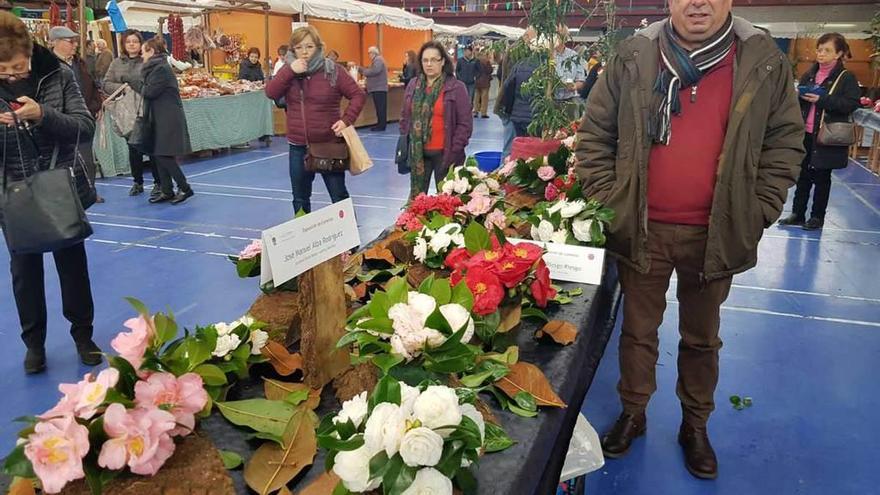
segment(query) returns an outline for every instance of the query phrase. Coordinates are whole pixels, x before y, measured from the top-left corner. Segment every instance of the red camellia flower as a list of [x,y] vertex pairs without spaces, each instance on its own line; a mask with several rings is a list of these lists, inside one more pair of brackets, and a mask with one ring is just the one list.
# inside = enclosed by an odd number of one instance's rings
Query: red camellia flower
[[496,274],[503,285],[508,288],[514,288],[521,284],[528,274],[531,268],[531,264],[522,263],[518,263],[508,257],[504,259],[496,265]]
[[481,268],[497,274],[498,270],[499,264],[503,259],[505,254],[503,250],[498,248],[491,250],[483,250],[474,255],[467,263],[467,268]]
[[551,284],[549,270],[543,260],[540,260],[536,269],[536,277],[530,286],[530,292],[537,305],[542,308],[547,306],[548,300],[556,296],[556,291]]
[[468,286],[474,296],[474,302],[473,313],[480,315],[488,315],[494,313],[498,308],[505,295],[504,289],[496,275],[489,271],[478,267],[475,267],[468,270],[465,279]]
[[458,271],[466,267],[467,263],[472,258],[466,248],[460,247],[452,250],[447,256],[444,263],[447,267],[453,270]]
[[541,258],[543,254],[543,249],[540,247],[534,244],[524,242],[516,244],[508,244],[505,246],[505,250],[508,256],[514,261],[521,264],[527,264],[531,266]]

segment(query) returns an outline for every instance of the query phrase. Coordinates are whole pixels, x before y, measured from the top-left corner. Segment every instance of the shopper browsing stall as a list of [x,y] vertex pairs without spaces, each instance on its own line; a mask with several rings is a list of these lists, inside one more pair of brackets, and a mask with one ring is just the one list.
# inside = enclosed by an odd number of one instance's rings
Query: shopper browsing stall
[[258,81],[264,81],[265,77],[260,60],[260,52],[258,48],[253,47],[248,50],[246,59],[242,60],[239,70],[238,79],[255,82]]
[[387,98],[388,92],[387,69],[384,59],[376,47],[369,47],[368,52],[371,59],[371,63],[369,67],[359,67],[358,71],[366,77],[366,90],[372,96],[375,107],[378,123],[370,130],[380,132],[385,130],[387,123]]
[[[276,100],[285,97],[287,106],[287,136],[289,144],[289,169],[293,198],[294,211],[311,212],[310,200],[315,171],[307,170],[305,161],[309,145],[329,143],[343,143],[341,131],[356,121],[367,97],[351,76],[336,63],[324,56],[324,44],[318,32],[313,26],[296,28],[289,41],[296,59],[283,67],[267,85],[265,90],[270,99]],[[321,174],[333,203],[349,198],[345,183],[345,170],[322,172]],[[351,101],[344,115],[340,115],[340,104],[343,97]]]
[[400,124],[400,133],[409,136],[409,163],[411,170],[411,198],[428,191],[432,174],[435,180],[435,187],[446,175],[450,168],[465,163],[465,149],[473,131],[473,118],[471,112],[471,102],[465,84],[455,78],[452,58],[447,54],[440,43],[432,41],[422,45],[419,54],[421,74],[407,86]]

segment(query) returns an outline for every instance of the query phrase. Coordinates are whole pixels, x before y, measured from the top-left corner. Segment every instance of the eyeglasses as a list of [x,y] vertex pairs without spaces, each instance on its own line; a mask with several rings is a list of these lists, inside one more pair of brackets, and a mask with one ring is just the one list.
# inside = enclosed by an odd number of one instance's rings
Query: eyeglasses
[[294,49],[296,51],[305,51],[312,50],[316,48],[316,45],[302,45],[298,46],[295,46]]
[[434,58],[426,59],[422,58],[422,64],[427,65],[436,64],[440,64],[444,60],[440,58]]
[[72,44],[79,44],[79,39],[77,38],[62,38],[58,41],[65,41]]

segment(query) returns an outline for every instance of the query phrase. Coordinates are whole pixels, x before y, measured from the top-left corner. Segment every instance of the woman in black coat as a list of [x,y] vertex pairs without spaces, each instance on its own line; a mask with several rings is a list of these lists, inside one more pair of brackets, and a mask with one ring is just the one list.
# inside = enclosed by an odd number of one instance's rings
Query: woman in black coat
[[[177,157],[190,153],[191,149],[186,121],[177,80],[167,60],[167,52],[163,41],[157,37],[149,40],[143,45],[142,52],[144,63],[142,70],[143,78],[144,115],[152,130],[152,146],[150,150],[146,150],[156,164],[159,173],[162,192],[158,197],[149,198],[151,203],[169,201],[173,204],[181,203],[194,194],[178,164]],[[177,184],[178,192],[174,193],[172,180]]]
[[258,48],[252,46],[247,53],[247,58],[240,63],[240,68],[238,78],[241,80],[252,81],[250,82],[265,81],[265,76],[260,61],[260,52]]
[[[837,33],[827,33],[817,40],[817,61],[800,79],[799,86],[802,113],[806,124],[804,144],[807,153],[802,163],[794,197],[792,214],[778,222],[782,225],[800,225],[806,230],[822,229],[830,193],[832,170],[844,168],[848,165],[848,146],[827,146],[819,144],[817,138],[822,123],[849,122],[852,112],[859,107],[860,90],[858,82],[854,74],[845,68],[843,59],[852,57],[848,44],[843,36]],[[810,219],[806,221],[806,213],[810,192],[815,186]]]
[[[5,181],[19,181],[41,169],[49,169],[52,155],[57,151],[55,167],[73,167],[82,206],[87,209],[95,200],[94,190],[89,183],[82,162],[75,159],[77,146],[89,146],[95,129],[95,121],[87,108],[71,70],[45,48],[33,43],[26,27],[19,19],[7,12],[0,12],[0,104],[0,123],[4,151],[0,157],[0,168]],[[84,242],[54,251],[53,256],[61,287],[63,314],[71,323],[70,332],[83,365],[93,366],[101,363],[100,350],[92,340],[94,309]],[[12,285],[22,331],[21,337],[28,348],[24,364],[25,373],[38,373],[46,368],[45,344],[47,329],[47,308],[45,296],[43,254],[10,254]],[[4,218],[0,214],[0,227]]]

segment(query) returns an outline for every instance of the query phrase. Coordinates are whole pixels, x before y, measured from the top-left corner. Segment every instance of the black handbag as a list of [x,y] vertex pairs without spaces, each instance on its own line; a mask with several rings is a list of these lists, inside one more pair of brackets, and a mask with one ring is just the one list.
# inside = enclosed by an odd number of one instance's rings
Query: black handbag
[[131,133],[128,137],[128,144],[137,150],[148,155],[152,154],[154,147],[154,134],[152,124],[149,113],[144,102],[144,98],[141,97],[139,104],[136,118]]
[[398,173],[402,175],[411,173],[411,168],[409,164],[409,133],[399,135],[395,156],[395,162],[398,167]]
[[[60,145],[54,147],[48,169],[42,171],[39,166],[39,152],[34,142],[36,152],[30,162],[34,167],[26,166],[26,159],[21,144],[20,132],[27,132],[16,118],[14,129],[24,180],[7,182],[7,159],[5,145],[3,152],[4,166],[2,196],[0,201],[4,222],[3,231],[8,249],[11,254],[43,253],[55,251],[80,243],[91,235],[92,231],[77,191],[75,174],[76,158],[73,166],[56,168]],[[37,171],[28,176],[28,167]],[[87,172],[83,170],[87,182]]]
[[310,143],[308,139],[308,126],[305,114],[305,98],[303,94],[300,105],[306,139],[307,150],[304,160],[304,167],[307,172],[318,173],[344,172],[350,168],[350,160],[348,146],[343,139],[337,142]]

